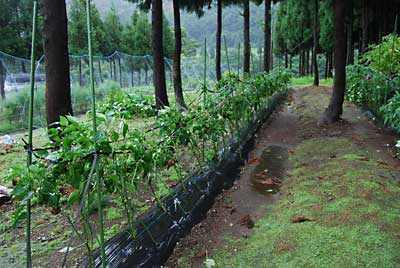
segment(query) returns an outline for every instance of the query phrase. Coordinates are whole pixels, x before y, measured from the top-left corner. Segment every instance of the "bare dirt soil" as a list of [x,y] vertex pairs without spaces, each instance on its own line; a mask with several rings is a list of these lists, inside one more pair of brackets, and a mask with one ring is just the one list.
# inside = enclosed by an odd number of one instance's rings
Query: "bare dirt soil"
[[[343,120],[329,126],[318,126],[317,123],[320,116],[327,106],[332,89],[325,87],[305,87],[291,90],[288,101],[278,109],[264,125],[257,135],[255,148],[250,154],[249,158],[233,188],[222,193],[219,197],[205,220],[193,228],[191,234],[180,241],[165,267],[204,267],[205,258],[213,258],[215,251],[221,249],[229,240],[240,239],[245,240],[251,237],[254,231],[254,222],[270,213],[276,201],[280,199],[279,187],[288,179],[286,175],[291,169],[292,163],[287,160],[295,146],[305,141],[315,139],[328,139],[337,137],[349,139],[354,146],[360,148],[368,155],[372,155],[386,165],[397,171],[400,165],[396,157],[394,145],[396,138],[396,133],[380,127],[366,117],[365,113],[352,104],[345,102]],[[329,157],[335,158],[337,156],[333,154]],[[239,249],[233,248],[234,252]]]

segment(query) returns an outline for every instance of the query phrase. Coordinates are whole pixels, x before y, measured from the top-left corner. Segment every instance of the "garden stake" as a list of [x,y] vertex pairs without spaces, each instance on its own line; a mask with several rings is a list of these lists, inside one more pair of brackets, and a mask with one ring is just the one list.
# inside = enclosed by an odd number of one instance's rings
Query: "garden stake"
[[[207,39],[205,36],[204,45],[204,64],[203,83],[203,106],[204,106],[206,102],[207,84]],[[205,141],[203,136],[202,143],[202,160],[204,163],[205,157]]]
[[[91,0],[86,0],[87,18],[88,45],[89,55],[90,83],[92,99],[92,109],[93,131],[93,144],[95,152],[95,155],[97,155],[97,133],[96,110],[96,101],[95,90],[94,77],[93,54],[92,42],[91,23]],[[101,190],[102,182],[100,175],[99,177],[98,169],[98,165],[95,165],[96,173],[95,173],[97,180],[96,185],[97,191],[98,213],[100,240],[99,240],[102,263],[102,267],[105,268],[107,267],[107,263],[105,251],[104,240],[104,227],[103,218],[102,197],[102,188]]]
[[[29,134],[28,140],[27,159],[28,177],[30,174],[30,167],[32,163],[32,154],[33,132],[33,119],[34,97],[35,77],[35,73],[36,43],[37,20],[38,18],[38,1],[36,0],[34,1],[33,14],[32,39],[31,46],[31,54],[30,87],[29,111],[28,136]],[[27,222],[26,231],[26,268],[32,268],[31,243],[31,196],[27,200],[26,209],[27,214],[26,218]],[[31,180],[29,183],[29,193],[31,190]]]
[[227,59],[228,71],[230,75],[231,73],[229,58],[227,46],[226,38],[224,35],[224,42],[226,57]]
[[239,42],[238,48],[238,52],[237,59],[238,57],[238,62],[237,71],[239,75],[240,73],[240,55],[241,51],[240,53],[241,47],[240,43]]

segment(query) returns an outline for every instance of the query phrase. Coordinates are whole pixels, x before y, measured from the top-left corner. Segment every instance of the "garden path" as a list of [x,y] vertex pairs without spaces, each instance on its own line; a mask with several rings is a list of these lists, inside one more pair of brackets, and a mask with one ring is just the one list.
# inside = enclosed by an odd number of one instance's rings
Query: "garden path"
[[190,235],[181,240],[165,267],[203,267],[206,257],[216,260],[216,267],[400,267],[400,162],[396,157],[394,144],[396,140],[396,134],[380,127],[362,111],[352,104],[345,102],[343,120],[330,126],[317,126],[318,120],[330,100],[331,89],[326,87],[306,87],[292,90],[286,103],[270,117],[258,133],[254,150],[250,154],[247,163],[233,188],[221,194],[203,222],[194,227]]

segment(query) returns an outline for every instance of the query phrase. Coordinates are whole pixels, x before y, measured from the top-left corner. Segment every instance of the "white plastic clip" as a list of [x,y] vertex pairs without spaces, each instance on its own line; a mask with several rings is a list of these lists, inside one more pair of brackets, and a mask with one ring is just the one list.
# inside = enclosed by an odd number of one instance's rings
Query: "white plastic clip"
[[181,203],[177,197],[176,199],[175,197],[174,202],[175,211],[177,211],[177,205],[180,205]]

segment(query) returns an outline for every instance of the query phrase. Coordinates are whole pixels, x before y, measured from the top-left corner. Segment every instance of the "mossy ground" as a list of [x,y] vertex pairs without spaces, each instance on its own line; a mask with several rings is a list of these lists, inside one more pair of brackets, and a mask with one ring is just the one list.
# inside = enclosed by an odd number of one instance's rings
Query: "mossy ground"
[[[257,221],[254,234],[249,238],[227,240],[212,257],[215,261],[217,267],[276,267],[339,268],[363,267],[378,268],[400,267],[400,173],[396,167],[381,159],[382,154],[378,154],[370,143],[380,135],[375,132],[370,136],[364,135],[361,142],[353,136],[359,125],[354,122],[364,120],[358,114],[354,114],[346,108],[346,113],[352,116],[337,129],[329,129],[325,134],[315,126],[310,135],[302,135],[297,145],[290,150],[289,162],[292,167],[281,189],[281,195],[270,213]],[[308,93],[302,89],[298,91],[296,113],[300,116],[301,125],[315,123],[330,97],[326,89]],[[310,221],[295,224],[290,220],[298,216],[307,217]],[[303,127],[297,135],[305,133]],[[356,110],[353,106],[351,110]]]
[[[373,159],[366,158],[360,149],[355,148],[351,140],[340,138],[309,139],[297,146],[293,151],[290,160],[294,167],[282,191],[282,195],[271,214],[257,222],[255,234],[248,240],[231,242],[215,256],[217,267],[370,267],[400,267],[400,182],[393,177],[392,170]],[[293,224],[290,219],[296,216],[305,216],[313,221]]]

